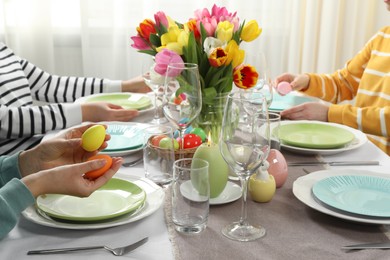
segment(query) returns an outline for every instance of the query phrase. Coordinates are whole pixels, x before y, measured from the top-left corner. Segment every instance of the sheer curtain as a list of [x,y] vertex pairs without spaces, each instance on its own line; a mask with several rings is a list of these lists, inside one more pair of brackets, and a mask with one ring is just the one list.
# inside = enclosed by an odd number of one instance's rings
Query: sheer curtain
[[347,60],[357,53],[376,31],[389,23],[390,16],[382,0],[276,0],[214,1],[200,0],[194,1],[172,0],[168,1],[150,0],[19,0],[0,0],[0,39],[13,49],[15,53],[53,74],[79,76],[94,76],[115,79],[126,79],[141,73],[142,62],[147,56],[139,53],[130,47],[130,36],[135,35],[138,24],[145,18],[153,18],[154,13],[161,10],[174,19],[183,23],[193,16],[193,11],[203,7],[211,8],[214,2],[220,6],[226,6],[230,12],[236,11],[241,20],[256,19],[263,28],[263,34],[253,42],[240,44],[248,52],[262,51],[266,53],[273,77],[287,71],[295,73],[304,72],[331,72],[343,66]]

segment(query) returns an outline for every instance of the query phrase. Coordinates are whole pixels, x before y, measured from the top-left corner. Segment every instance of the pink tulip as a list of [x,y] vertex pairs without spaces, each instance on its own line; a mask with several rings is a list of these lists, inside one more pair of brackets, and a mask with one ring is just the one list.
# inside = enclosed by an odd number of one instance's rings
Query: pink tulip
[[[172,63],[183,63],[183,61],[181,57],[176,52],[166,49],[164,49],[155,55],[155,62],[156,64],[154,68],[154,69],[157,73],[166,77],[168,65]],[[179,70],[170,71],[172,72],[167,76],[171,77],[175,77],[178,76],[181,72],[180,68]]]
[[132,47],[138,50],[147,50],[151,49],[151,48],[147,42],[140,36],[133,36],[132,35],[131,40],[133,40],[133,44],[131,44],[131,48]]
[[160,11],[158,12],[154,15],[154,17],[156,24],[156,25],[159,29],[161,25],[165,27],[166,28],[168,28],[169,24],[168,20],[164,12]]

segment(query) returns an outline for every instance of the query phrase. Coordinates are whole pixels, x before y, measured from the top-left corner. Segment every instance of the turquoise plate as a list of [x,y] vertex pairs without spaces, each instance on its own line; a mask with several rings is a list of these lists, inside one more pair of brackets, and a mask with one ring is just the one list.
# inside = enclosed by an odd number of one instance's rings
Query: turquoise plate
[[51,217],[64,220],[77,221],[99,221],[114,218],[131,212],[136,210],[143,205],[146,199],[146,195],[145,191],[135,184],[131,182],[120,179],[113,178],[103,186],[94,192],[89,197],[81,198],[67,195],[53,194],[42,195],[37,198],[36,206],[46,214]]
[[279,112],[297,105],[308,102],[312,102],[316,100],[315,99],[311,97],[305,96],[299,96],[291,94],[288,94],[284,96],[279,95],[276,91],[273,94],[273,98],[269,108],[270,111],[274,111]]
[[302,123],[298,122],[289,124],[281,125],[279,129],[279,139],[284,143],[288,145],[299,147],[311,148],[318,149],[328,149],[341,147],[353,141],[355,137],[353,133],[347,130],[340,127],[334,126],[329,124],[309,123]]
[[143,130],[150,125],[139,123],[130,123],[122,124],[106,123],[107,127],[106,132],[111,135],[111,139],[108,142],[107,148],[103,150],[103,153],[106,152],[122,151],[133,150],[139,148],[143,146]]
[[374,217],[390,217],[390,179],[372,176],[362,175],[343,175],[339,176],[334,176],[320,180],[313,185],[312,191],[315,197],[323,203],[334,208],[351,213]]

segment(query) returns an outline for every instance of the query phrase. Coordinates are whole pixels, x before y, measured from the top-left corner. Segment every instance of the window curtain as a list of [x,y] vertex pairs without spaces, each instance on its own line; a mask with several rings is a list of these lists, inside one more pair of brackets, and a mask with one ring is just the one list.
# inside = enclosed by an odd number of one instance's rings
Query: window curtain
[[131,47],[130,36],[136,35],[136,27],[144,18],[153,18],[154,12],[163,11],[177,21],[184,22],[193,16],[194,10],[206,7],[211,8],[214,3],[220,6],[225,6],[231,13],[236,11],[240,20],[256,19],[263,30],[262,35],[253,42],[247,43],[243,42],[240,46],[249,53],[264,52],[268,61],[270,72],[273,77],[285,72],[299,73],[308,72],[329,73],[344,66],[347,60],[357,53],[377,30],[389,23],[390,14],[381,0],[280,0],[211,1],[201,0],[194,1],[172,0],[167,1],[151,0],[144,1],[134,0],[0,0],[0,40],[13,49],[15,53],[51,73],[59,75],[76,76],[91,76],[115,79],[127,79],[140,74],[142,70],[142,64],[148,58],[146,54],[139,53]]

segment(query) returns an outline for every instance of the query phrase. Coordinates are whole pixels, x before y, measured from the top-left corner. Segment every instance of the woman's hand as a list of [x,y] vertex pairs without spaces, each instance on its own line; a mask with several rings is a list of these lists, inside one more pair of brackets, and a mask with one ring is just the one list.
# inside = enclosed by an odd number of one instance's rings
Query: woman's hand
[[301,91],[307,89],[307,88],[309,85],[310,81],[310,77],[306,74],[301,74],[297,75],[286,73],[284,73],[276,78],[275,82],[275,86],[276,86],[281,82],[289,82],[293,90]]
[[86,179],[83,175],[87,172],[101,168],[106,163],[105,160],[95,160],[69,165],[61,166],[31,174],[21,179],[35,197],[45,194],[64,194],[82,197],[86,197],[106,183],[119,169],[122,163],[122,158],[113,158],[113,162],[111,167],[105,174],[94,180]]
[[328,120],[328,116],[329,104],[314,102],[308,102],[293,107],[280,112],[281,117],[286,119],[295,120],[315,120],[327,122]]
[[118,105],[113,104],[104,102],[93,102],[89,103],[81,104],[82,114],[82,122],[91,122],[114,121],[129,121],[135,117],[139,114],[138,110],[132,109],[125,109]]
[[81,135],[89,128],[95,124],[89,124],[72,128],[63,133],[41,143],[32,149],[22,152],[19,157],[19,168],[22,176],[24,176],[44,170],[64,165],[79,163],[85,161],[90,157],[96,154],[107,147],[107,142],[110,138],[110,134],[105,136],[105,140],[99,149],[93,152],[86,152],[81,146]]
[[125,81],[122,82],[122,92],[144,93],[147,93],[152,91],[149,86],[146,85],[142,76],[138,76],[129,80]]

